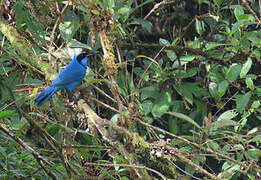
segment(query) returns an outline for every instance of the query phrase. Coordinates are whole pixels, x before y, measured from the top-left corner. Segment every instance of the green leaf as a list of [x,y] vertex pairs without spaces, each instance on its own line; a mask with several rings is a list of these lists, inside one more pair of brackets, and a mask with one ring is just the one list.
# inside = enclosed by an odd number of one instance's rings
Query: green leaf
[[152,113],[154,117],[161,117],[169,108],[172,102],[171,99],[171,94],[168,92],[166,92],[162,94],[161,95],[155,102],[152,109]]
[[168,40],[160,38],[159,41],[160,45],[166,46],[170,46],[170,42]]
[[69,9],[66,9],[64,16],[64,21],[67,22],[71,22],[75,25],[73,26],[76,26],[80,24],[80,19],[78,15],[68,8]]
[[192,105],[193,103],[193,96],[190,90],[188,89],[183,89],[183,94],[186,101]]
[[175,52],[171,50],[165,50],[165,51],[167,54],[168,58],[172,61],[176,60],[177,56]]
[[240,15],[243,15],[244,13],[244,11],[243,6],[239,5],[235,7],[234,12],[235,16],[238,21],[240,20]]
[[143,102],[142,103],[143,110],[146,116],[148,114],[151,112],[153,105],[152,101],[150,100],[146,100]]
[[218,94],[216,93],[218,92],[217,89],[218,87],[216,83],[212,82],[210,82],[209,86],[209,90],[210,94],[215,100],[219,100],[220,98]]
[[261,143],[261,134],[258,135],[252,138],[249,142],[252,142]]
[[[227,179],[225,180],[231,179],[232,176],[241,169],[241,166],[240,165],[228,162],[225,162],[222,167],[222,168],[225,173],[221,174],[221,177],[219,173],[218,178],[219,179]],[[227,178],[222,177],[224,176]]]
[[247,135],[255,134],[258,130],[258,128],[256,127],[252,128],[254,129],[248,130]]
[[9,71],[13,69],[14,68],[10,67],[0,66],[0,75],[6,75],[4,74],[9,73]]
[[47,131],[51,136],[55,136],[56,134],[60,132],[61,129],[59,125],[55,124],[53,124],[49,127],[48,127]]
[[194,60],[195,58],[195,56],[183,56],[179,59],[182,61],[184,61],[189,62]]
[[202,35],[203,31],[204,33],[206,29],[205,28],[205,22],[201,20],[198,20],[196,17],[195,26],[196,30],[199,35]]
[[242,49],[248,49],[251,47],[249,46],[253,46],[252,45],[249,40],[245,39],[242,39],[240,42],[240,46],[238,46]]
[[143,27],[149,32],[151,32],[152,28],[152,23],[148,21],[141,18],[134,18],[134,20],[129,24],[135,24],[142,25],[142,27]]
[[[6,157],[7,155],[6,151],[6,147],[4,147],[0,146],[0,155],[1,155],[0,157],[3,158],[1,156],[3,156]],[[3,165],[2,163],[1,166]]]
[[0,114],[0,119],[8,118],[17,117],[18,117],[18,114],[13,110],[4,110],[6,111],[1,111]]
[[116,124],[118,124],[118,119],[120,116],[120,114],[114,114],[110,120],[112,122]]
[[217,84],[218,84],[222,81],[224,80],[224,74],[221,69],[222,68],[217,66],[213,68],[209,71],[209,76],[210,80],[216,83]]
[[171,116],[165,119],[169,120],[168,121],[168,130],[172,133],[177,134],[179,131],[179,123],[178,118],[176,118]]
[[214,129],[221,128],[231,126],[237,126],[240,124],[232,120],[226,119],[227,120],[222,120],[216,121],[211,124],[211,130],[216,130]]
[[38,79],[34,79],[30,77],[25,79],[24,84],[29,85],[39,85],[37,86],[42,85],[44,84],[44,82]]
[[226,74],[226,79],[231,82],[232,82],[236,81],[241,71],[242,65],[239,65],[235,63],[233,63],[229,68],[229,69]]
[[217,121],[226,120],[230,120],[237,116],[239,114],[234,110],[228,110],[226,111],[219,116],[217,120]]
[[222,97],[225,93],[227,89],[229,84],[227,80],[225,80],[221,82],[218,86],[218,92],[217,92],[219,97]]
[[210,42],[206,44],[206,50],[209,50],[220,46],[224,46],[227,44],[213,42]]
[[251,78],[247,77],[245,80],[246,83],[248,88],[252,90],[254,90],[255,87]]
[[123,7],[119,9],[118,12],[120,14],[126,14],[130,12],[130,8],[126,7]]
[[134,93],[135,89],[135,84],[134,86],[133,78],[131,76],[127,76],[128,87],[129,91],[131,94]]
[[73,27],[71,22],[63,22],[65,23],[60,23],[59,26],[60,33],[62,38],[66,41],[67,41],[71,39],[71,36],[73,32]]
[[250,159],[253,160],[258,161],[259,159],[260,156],[261,158],[261,150],[259,149],[258,149],[252,148],[254,149],[249,149],[246,153],[245,151],[245,156]]
[[173,104],[172,109],[172,111],[179,112],[184,112],[185,110],[184,106],[184,102],[181,100],[174,100],[172,106]]
[[257,100],[253,102],[251,106],[252,109],[256,109],[260,106],[260,102],[261,101]]
[[199,83],[194,83],[184,82],[182,85],[182,90],[185,90],[183,89],[187,90],[192,93],[195,97],[199,97],[204,95],[204,91],[203,88],[200,87]]
[[[194,85],[193,83],[186,83],[182,84],[182,87],[180,88],[174,84],[173,85],[173,86],[178,93],[182,96],[184,97],[184,99],[192,105],[193,103],[193,94],[191,93],[194,93],[191,87],[192,86],[194,86],[193,88],[195,87],[195,88],[197,87],[196,83],[195,86]],[[196,90],[198,90],[197,88]]]
[[253,93],[249,92],[244,95],[240,96],[236,99],[236,106],[238,111],[241,111],[245,109],[249,101],[252,94]]
[[124,176],[119,178],[121,179],[119,180],[130,180],[128,177]]
[[158,98],[160,93],[157,91],[157,87],[156,85],[152,85],[152,86],[145,87],[141,89],[141,101],[142,101],[148,98],[152,98],[154,99]]
[[126,86],[125,80],[126,80],[124,72],[120,71],[118,77],[117,76],[117,81],[119,88],[120,92],[123,96],[127,96],[128,94],[128,90]]
[[119,16],[120,14],[120,19],[124,22],[127,20],[131,12],[131,8],[127,6],[123,7],[122,7],[118,10]]
[[21,72],[19,71],[14,71],[10,73],[9,74],[6,78],[5,76],[3,81],[1,80],[3,84],[4,85],[0,85],[1,99],[2,97],[1,102],[4,102],[8,100],[13,99],[15,92],[11,90],[17,88],[17,84],[19,84],[22,79],[21,76]]
[[36,39],[42,41],[40,42],[45,42],[44,36],[45,38],[45,32],[42,24],[41,24],[37,22],[37,18],[34,15],[34,13],[30,12],[30,8],[26,7],[29,6],[27,5],[32,6],[27,3],[29,2],[23,1],[16,1],[16,2],[13,7],[15,14],[16,24],[19,29],[22,28],[26,28],[33,34]]
[[214,0],[214,2],[219,8],[221,4],[222,4],[223,0]]
[[[233,24],[232,29],[232,33],[231,31],[232,34],[237,33],[238,33],[241,26],[244,25],[245,25],[245,21],[237,21],[237,22]],[[240,44],[240,39],[236,38],[232,38],[231,41],[231,45],[234,46],[239,46]]]
[[182,56],[180,59],[180,61],[176,60],[173,64],[172,68],[177,68],[186,64],[194,60],[195,58],[195,56]]
[[210,148],[216,151],[220,149],[220,148],[219,144],[214,141],[209,141],[207,144]]
[[243,14],[239,16],[239,20],[246,20],[250,22],[255,22],[255,19],[253,15],[251,14]]
[[240,150],[244,150],[245,149],[243,145],[241,144],[234,144],[232,149],[235,150],[239,151]]
[[261,88],[256,88],[257,95],[260,97],[261,95]]
[[190,123],[199,129],[201,129],[201,128],[198,124],[197,122],[196,122],[188,116],[185,115],[181,113],[175,112],[168,112],[165,114],[168,114],[178,118],[186,121]]
[[254,45],[259,46],[261,43],[261,39],[260,41],[259,37],[255,36],[257,37],[248,37],[247,39],[251,41],[251,45]]
[[197,67],[193,68],[192,68],[187,71],[181,71],[180,74],[182,79],[185,78],[189,78],[194,76],[201,70]]
[[253,52],[254,56],[256,56],[259,60],[261,56],[261,52],[260,49],[256,48]]
[[176,38],[176,39],[172,41],[171,45],[174,46],[175,46],[175,45],[179,39],[179,37]]
[[71,39],[68,44],[68,47],[75,48],[79,48],[92,50],[92,48],[88,45],[80,42],[75,39]]
[[92,9],[91,12],[96,15],[99,15],[100,13],[98,10],[94,9]]
[[113,0],[106,0],[106,3],[109,8],[109,10],[113,11],[113,9],[115,6],[115,1]]
[[252,60],[250,59],[248,59],[244,64],[241,70],[240,74],[240,78],[242,78],[246,76],[246,75],[249,71],[252,65]]

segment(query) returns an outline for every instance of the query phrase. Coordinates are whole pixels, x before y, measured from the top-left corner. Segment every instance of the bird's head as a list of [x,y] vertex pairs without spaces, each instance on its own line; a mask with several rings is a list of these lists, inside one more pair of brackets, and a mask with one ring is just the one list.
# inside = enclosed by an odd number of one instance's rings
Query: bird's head
[[78,54],[73,58],[76,60],[83,66],[86,68],[87,66],[87,62],[88,56],[92,55],[87,53],[87,52],[82,52]]

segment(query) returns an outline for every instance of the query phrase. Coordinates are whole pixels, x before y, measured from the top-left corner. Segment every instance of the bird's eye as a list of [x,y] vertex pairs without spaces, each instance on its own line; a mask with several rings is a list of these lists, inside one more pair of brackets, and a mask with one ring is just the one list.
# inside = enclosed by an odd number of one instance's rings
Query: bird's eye
[[79,63],[87,56],[89,55],[85,52],[83,52],[79,54],[76,58]]

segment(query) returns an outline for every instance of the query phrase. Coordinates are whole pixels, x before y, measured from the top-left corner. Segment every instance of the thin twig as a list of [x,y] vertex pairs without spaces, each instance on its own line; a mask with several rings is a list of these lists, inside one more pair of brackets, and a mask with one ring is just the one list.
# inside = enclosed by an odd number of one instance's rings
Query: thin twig
[[144,17],[145,20],[157,9],[163,4],[165,3],[165,0],[161,1],[163,2],[156,3],[149,13]]
[[[144,77],[149,69],[153,63],[154,62],[151,62],[144,71],[138,83],[137,87],[138,89],[141,85],[142,80],[143,82]],[[152,58],[153,60],[156,59],[165,48],[165,46],[163,46],[160,50],[156,55],[156,56]]]
[[199,165],[195,163],[191,160],[187,158],[181,153],[178,151],[176,151],[173,155],[177,158],[181,160],[183,162],[191,166],[197,170],[199,172],[200,172],[205,175],[212,179],[217,179],[216,175],[214,174],[209,173],[209,172]]
[[[48,57],[49,61],[51,59],[51,55],[52,47],[54,40],[54,35],[59,22],[60,22],[61,17],[61,13],[62,15],[68,6],[69,4],[69,0],[68,2],[63,8],[61,12],[56,20],[56,21],[53,28],[50,38],[50,40],[48,52]],[[58,11],[59,13],[59,8]]]
[[19,144],[25,149],[32,154],[39,164],[49,176],[53,179],[57,179],[56,176],[47,169],[44,164],[46,164],[52,167],[53,165],[54,164],[44,159],[40,154],[18,137],[17,137],[2,124],[0,124],[0,130],[1,130]]
[[227,100],[217,111],[213,116],[213,118],[224,108],[226,104],[232,100],[238,93],[237,91],[236,93]]
[[120,113],[120,111],[116,109],[115,108],[110,106],[106,104],[101,101],[100,101],[96,98],[92,97],[88,97],[92,100],[95,101],[99,104],[109,109],[110,109],[115,112]]
[[[70,169],[73,170],[67,162],[66,163],[64,157],[62,153],[62,149],[58,142],[48,133],[40,126],[39,126],[31,116],[24,112],[23,111],[23,116],[26,117],[27,121],[34,127],[36,128],[36,129],[40,134],[49,146],[53,149],[56,154],[61,160],[61,161],[65,167],[69,175],[71,174]],[[74,173],[76,173],[75,170]]]
[[173,162],[169,160],[169,162],[179,170],[185,174],[192,177],[193,178],[197,180],[201,180],[202,179],[198,178],[187,172],[181,168]]
[[175,44],[179,44],[182,40],[183,37],[189,28],[194,22],[195,21],[198,19],[206,18],[209,17],[215,20],[215,21],[219,21],[219,17],[217,16],[215,16],[209,13],[205,13],[207,14],[197,15],[190,21],[188,25],[183,28],[183,32],[184,33],[180,34],[178,42]]
[[103,95],[115,103],[117,103],[117,101],[107,94],[102,90],[96,86],[94,85],[91,86],[98,91]]
[[144,166],[133,165],[127,164],[106,164],[94,163],[86,162],[85,165],[88,165],[101,166],[113,167],[118,166],[116,167],[120,166],[125,167],[136,168],[141,169],[145,169],[149,171],[153,172],[161,177],[162,179],[167,180],[167,179],[164,175],[157,171],[151,168]]
[[235,163],[243,167],[247,167],[247,165],[243,163],[237,161],[225,155],[218,152],[216,152],[208,148],[204,148],[199,145],[198,144],[188,140],[182,137],[176,135],[160,128],[154,126],[144,122],[138,119],[136,119],[138,122],[146,126],[147,127],[149,127],[164,134],[169,136],[186,143],[190,145],[194,145],[193,146],[203,150],[204,151],[208,152],[217,156],[225,159]]
[[251,13],[254,17],[258,23],[257,26],[260,26],[261,24],[261,20],[260,20],[255,12],[250,6],[246,0],[243,0],[243,4]]
[[111,147],[96,145],[75,145],[65,144],[67,145],[62,145],[63,148],[75,148],[79,149],[82,148],[89,149],[93,149],[98,150],[96,149],[103,150],[107,150],[111,149]]

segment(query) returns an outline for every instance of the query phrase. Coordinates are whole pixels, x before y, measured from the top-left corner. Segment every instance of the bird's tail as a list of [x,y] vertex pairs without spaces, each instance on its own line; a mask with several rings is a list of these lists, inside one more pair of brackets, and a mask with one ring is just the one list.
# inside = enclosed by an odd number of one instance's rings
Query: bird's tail
[[53,86],[49,86],[38,95],[34,98],[34,100],[37,104],[37,106],[39,106],[43,105],[46,101],[50,99],[54,93],[58,90],[58,88]]

